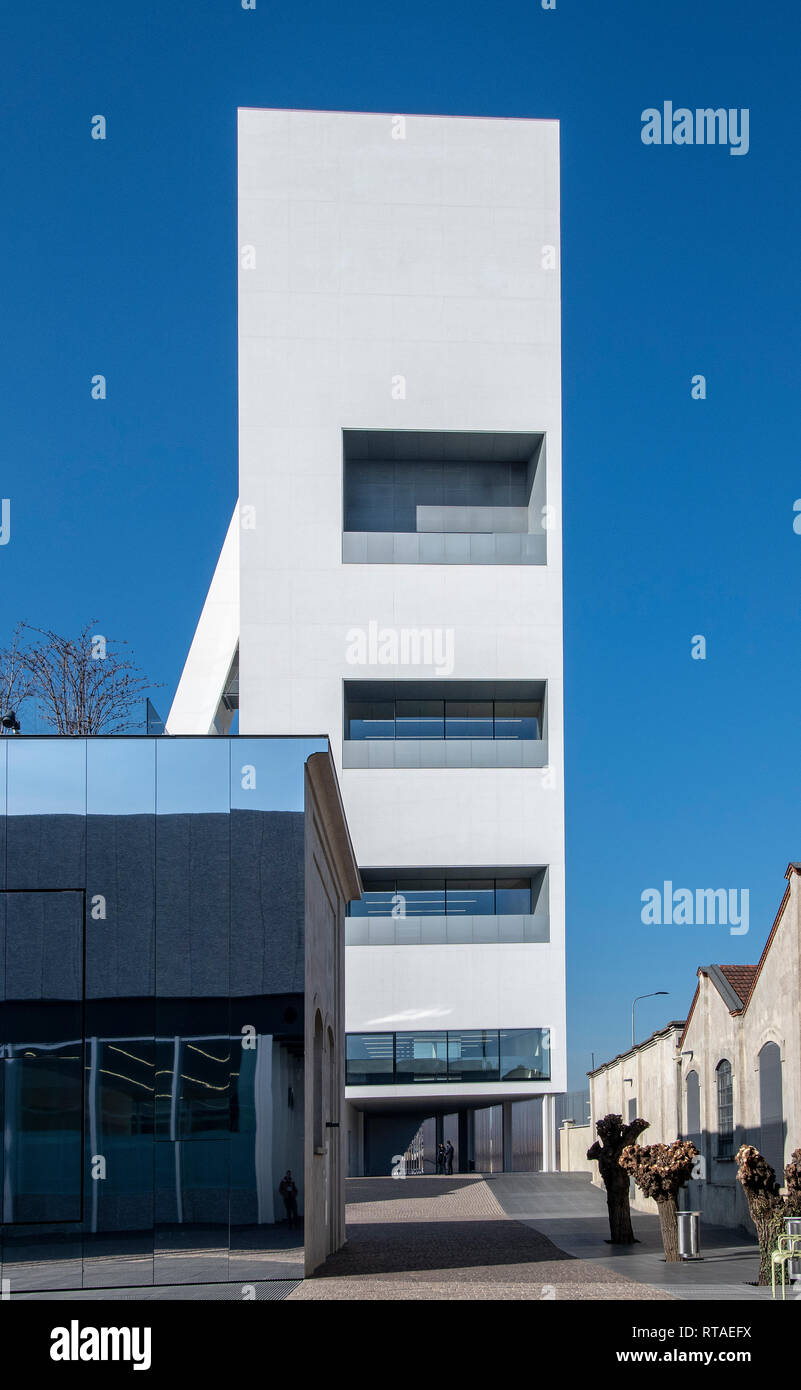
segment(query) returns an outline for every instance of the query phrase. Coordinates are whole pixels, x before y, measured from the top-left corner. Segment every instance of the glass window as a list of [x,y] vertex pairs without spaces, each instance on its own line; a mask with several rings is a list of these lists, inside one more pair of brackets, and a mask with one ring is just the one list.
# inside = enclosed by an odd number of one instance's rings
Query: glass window
[[733,1102],[732,1069],[728,1060],[722,1060],[716,1069],[717,1081],[718,1124],[718,1144],[717,1153],[719,1158],[729,1158],[733,1156]]
[[395,916],[444,916],[446,911],[445,879],[408,880],[398,879],[397,884],[398,903]]
[[0,983],[0,1051],[5,1055],[0,1067],[0,1120],[5,1138],[3,1183],[0,1195],[0,1221],[10,1223],[81,1221],[83,1034],[82,1008],[83,896],[81,892],[28,892],[5,893],[0,908],[5,917],[5,955]]
[[532,910],[531,898],[532,894],[530,880],[523,878],[496,879],[495,910],[498,915],[521,914],[530,914]]
[[509,1029],[500,1031],[500,1069],[502,1081],[519,1080],[526,1081],[548,1079],[550,1075],[549,1029]]
[[493,707],[491,701],[447,701],[445,709],[446,725],[446,737],[460,739],[493,739]]
[[194,816],[208,812],[230,812],[230,784],[229,739],[181,737],[156,739],[157,781],[157,811],[161,816],[187,814]]
[[398,1033],[396,1037],[396,1066],[395,1079],[397,1084],[415,1084],[447,1080],[447,1033],[440,1031],[432,1032]]
[[395,895],[395,880],[372,881],[365,885],[365,890],[361,899],[354,900],[348,906],[349,915],[355,917],[366,917],[373,916],[388,917],[392,915]]
[[372,1033],[347,1035],[346,1046],[347,1061],[346,1066],[346,1085],[393,1084],[393,1075],[394,1035],[390,1033]]
[[472,1030],[459,1032],[448,1032],[448,1080],[459,1082],[497,1081],[499,1077],[499,1040],[497,1030]]
[[378,700],[376,701],[354,701],[348,705],[348,725],[347,738],[352,740],[381,739],[395,739],[395,719],[394,700]]
[[7,887],[19,889],[38,889],[45,883],[49,889],[73,889],[83,883],[85,870],[86,754],[87,741],[82,738],[8,738],[7,767],[8,786],[7,791],[8,819],[6,826]]
[[396,705],[396,738],[401,739],[444,739],[444,700],[397,700]]
[[328,739],[293,737],[237,737],[226,739],[230,752],[230,805],[237,810],[249,812],[303,812],[305,803],[305,767],[307,759],[317,752],[328,753]]
[[469,915],[492,915],[495,911],[494,881],[490,879],[484,880],[463,880],[456,879],[446,881],[446,910],[448,915],[460,916]]
[[495,739],[539,739],[542,715],[542,703],[537,701],[495,701],[494,734]]

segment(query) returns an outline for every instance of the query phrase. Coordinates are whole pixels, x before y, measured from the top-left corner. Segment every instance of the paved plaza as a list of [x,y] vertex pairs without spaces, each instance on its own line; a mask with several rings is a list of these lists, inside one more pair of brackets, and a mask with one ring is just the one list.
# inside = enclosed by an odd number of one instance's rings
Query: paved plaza
[[[559,1248],[530,1222],[506,1211],[495,1190],[496,1178],[460,1175],[452,1177],[366,1178],[347,1181],[347,1246],[327,1260],[315,1276],[303,1282],[289,1296],[290,1300],[520,1300],[670,1300],[671,1293],[639,1281],[632,1272],[606,1268],[595,1260],[579,1259]],[[539,1175],[517,1175],[528,1179]]]

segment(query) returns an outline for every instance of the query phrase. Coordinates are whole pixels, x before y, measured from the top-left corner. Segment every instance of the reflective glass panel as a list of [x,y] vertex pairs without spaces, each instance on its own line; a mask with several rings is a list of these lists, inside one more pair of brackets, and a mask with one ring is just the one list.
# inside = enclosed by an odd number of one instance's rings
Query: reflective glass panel
[[497,1030],[470,1030],[457,1032],[448,1031],[448,1075],[450,1081],[467,1082],[497,1081],[499,1077],[499,1040]]
[[417,880],[409,880],[397,879],[397,916],[444,916],[446,909],[445,879]]
[[8,750],[7,887],[17,889],[75,889],[83,885],[85,864],[86,744],[85,739],[31,738],[9,738]]
[[349,915],[355,917],[388,917],[392,915],[393,909],[401,906],[396,900],[395,880],[374,881],[369,882],[361,899],[352,901],[349,905]]
[[447,1034],[441,1031],[400,1033],[396,1034],[396,1063],[395,1078],[397,1084],[416,1084],[447,1079]]
[[61,1222],[80,1221],[82,1212],[82,1109],[83,1053],[82,1002],[83,894],[75,892],[16,892],[3,895],[2,908],[5,920],[5,954],[0,966],[0,1048],[3,1052],[2,1120],[4,1137],[2,1161],[2,1222],[7,1223]]
[[501,1067],[501,1081],[548,1079],[550,1074],[549,1029],[516,1029],[500,1031]]
[[396,705],[396,738],[401,739],[444,739],[444,700],[397,700]]
[[540,739],[542,703],[535,701],[495,701],[494,738],[499,739]]
[[395,739],[395,723],[394,700],[384,701],[356,701],[349,704],[347,738],[352,740],[379,739]]
[[313,753],[329,751],[327,739],[285,738],[258,738],[238,737],[226,741],[230,750],[230,802],[232,809],[246,811],[303,812],[305,797],[305,762]]
[[229,740],[223,739],[165,738],[156,739],[157,771],[157,810],[160,815],[196,815],[206,812],[228,812],[230,803],[229,772]]
[[522,914],[530,914],[532,910],[531,903],[532,894],[530,880],[522,878],[496,879],[496,911],[497,915]]
[[392,1084],[393,1078],[394,1035],[390,1033],[372,1033],[347,1035],[346,1085]]
[[477,915],[493,915],[495,910],[494,880],[455,880],[447,881],[447,915],[452,916]]
[[468,739],[493,739],[493,706],[491,701],[447,701],[446,706],[446,737]]

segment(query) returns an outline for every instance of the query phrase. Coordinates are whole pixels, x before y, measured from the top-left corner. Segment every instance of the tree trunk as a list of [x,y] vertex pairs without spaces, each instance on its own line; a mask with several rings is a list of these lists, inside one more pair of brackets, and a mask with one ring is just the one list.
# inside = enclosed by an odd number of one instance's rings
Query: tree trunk
[[622,1168],[604,1174],[607,1191],[607,1202],[611,1243],[616,1244],[633,1244],[635,1239],[631,1223],[629,1193],[629,1177]]
[[754,1220],[759,1244],[760,1260],[758,1284],[763,1286],[771,1284],[771,1276],[772,1254],[778,1243],[778,1236],[782,1229],[781,1217],[773,1215],[761,1216]]
[[678,1248],[677,1203],[675,1197],[670,1196],[662,1199],[657,1202],[660,1221],[660,1225],[666,1262],[679,1262],[680,1258]]

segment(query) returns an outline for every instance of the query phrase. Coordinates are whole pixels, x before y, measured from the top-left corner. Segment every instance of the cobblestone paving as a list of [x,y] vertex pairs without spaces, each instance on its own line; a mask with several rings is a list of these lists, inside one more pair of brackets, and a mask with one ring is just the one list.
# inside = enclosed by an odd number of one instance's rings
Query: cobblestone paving
[[393,1300],[397,1299],[470,1300],[669,1300],[671,1295],[563,1253],[539,1232],[506,1215],[482,1177],[431,1177],[352,1179],[347,1182],[347,1245],[289,1295],[289,1300]]

